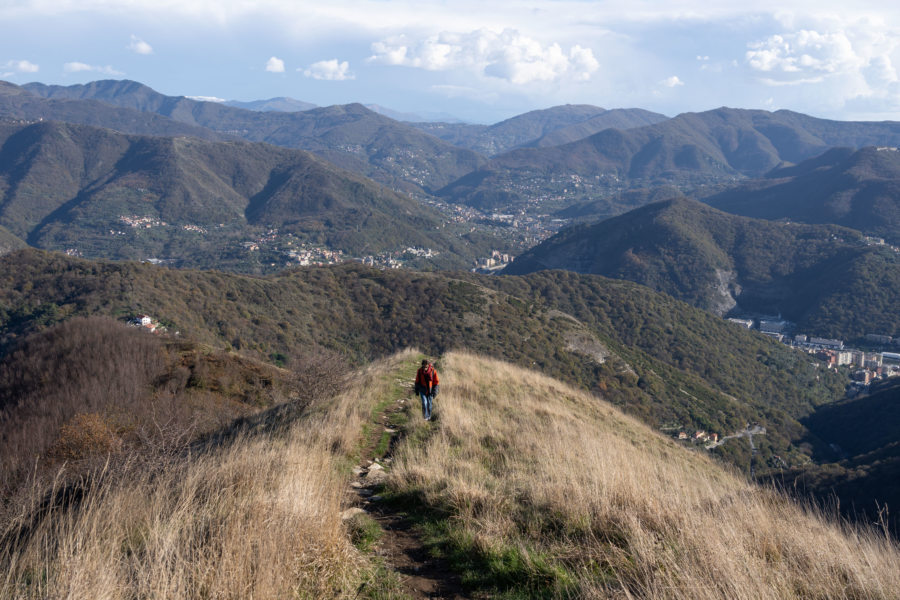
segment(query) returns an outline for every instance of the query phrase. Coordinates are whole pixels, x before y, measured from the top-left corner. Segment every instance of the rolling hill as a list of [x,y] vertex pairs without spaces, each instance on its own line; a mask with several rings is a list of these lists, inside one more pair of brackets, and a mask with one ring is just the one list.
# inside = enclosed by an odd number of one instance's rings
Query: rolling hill
[[900,153],[894,148],[867,147],[857,151],[847,148],[837,148],[794,166],[775,169],[763,178],[751,181],[702,200],[713,206],[730,213],[772,220],[788,220],[809,223],[832,223],[856,229],[869,235],[881,237],[893,244],[900,244]]
[[378,114],[359,104],[315,108],[301,112],[255,111],[181,97],[165,96],[135,81],[103,80],[84,85],[64,86],[48,86],[36,82],[22,87],[39,98],[100,101],[104,104],[162,116],[195,127],[205,128],[220,135],[311,151],[342,167],[374,179],[393,188],[414,191],[437,189],[480,166],[485,160],[477,153],[448,144],[413,127]]
[[[786,162],[796,163],[818,155],[833,147],[896,146],[900,141],[900,122],[841,122],[819,119],[788,111],[773,112],[722,108],[701,113],[686,113],[658,123],[626,130],[608,129],[581,140],[548,148],[522,148],[495,157],[477,173],[470,174],[440,191],[442,196],[457,202],[479,205],[495,200],[496,190],[504,190],[506,204],[523,204],[528,200],[538,200],[538,211],[544,206],[557,207],[539,199],[550,191],[561,197],[556,202],[566,204],[589,200],[596,195],[613,193],[624,188],[668,184],[692,191],[706,185],[732,182],[748,177],[758,177]],[[558,186],[536,185],[536,179],[560,182]]]
[[872,331],[899,332],[892,300],[900,293],[900,256],[887,248],[866,245],[860,232],[840,227],[777,223],[732,215],[692,200],[678,199],[652,204],[601,222],[567,229],[518,257],[504,272],[511,274],[522,274],[544,269],[560,269],[597,274],[636,281],[720,315],[744,311],[760,314],[779,314],[798,324],[799,329],[813,334],[857,339]]
[[[435,249],[444,265],[462,266],[492,243],[473,247],[464,239],[442,229],[441,215],[415,201],[357,175],[334,166],[307,152],[245,142],[208,142],[193,138],[129,136],[86,126],[43,122],[30,125],[0,125],[0,224],[32,246],[76,252],[86,256],[125,259],[159,258],[184,266],[212,266],[249,270],[261,267],[257,240],[279,235],[285,252],[290,245],[319,245],[357,255],[399,251],[410,246]],[[285,256],[269,259],[284,266]]]

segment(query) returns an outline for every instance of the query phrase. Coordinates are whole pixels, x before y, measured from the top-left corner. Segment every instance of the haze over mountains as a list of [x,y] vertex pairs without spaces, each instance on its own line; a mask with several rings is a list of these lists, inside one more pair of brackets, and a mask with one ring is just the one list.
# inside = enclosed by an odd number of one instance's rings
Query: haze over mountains
[[487,156],[493,156],[523,146],[552,146],[583,138],[607,128],[628,129],[659,122],[669,118],[663,115],[639,109],[615,109],[609,110],[589,105],[566,105],[526,113],[492,125],[481,125],[442,123],[419,123],[415,126],[446,141],[481,153]]

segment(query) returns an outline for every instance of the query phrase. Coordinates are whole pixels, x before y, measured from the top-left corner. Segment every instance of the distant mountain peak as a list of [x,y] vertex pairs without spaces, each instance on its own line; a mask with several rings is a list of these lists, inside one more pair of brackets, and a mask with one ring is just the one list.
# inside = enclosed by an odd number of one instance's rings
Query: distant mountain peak
[[17,85],[7,81],[0,80],[0,95],[17,95],[28,94],[29,92],[25,89]]

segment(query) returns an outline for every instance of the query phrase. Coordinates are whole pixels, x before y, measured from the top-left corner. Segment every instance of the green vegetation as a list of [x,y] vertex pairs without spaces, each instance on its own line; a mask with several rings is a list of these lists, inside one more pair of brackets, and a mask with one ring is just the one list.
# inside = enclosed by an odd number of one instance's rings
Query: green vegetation
[[371,552],[383,534],[383,531],[378,523],[370,516],[361,512],[349,519],[348,526],[348,532],[352,543],[362,552]]
[[[414,345],[433,356],[454,348],[467,348],[543,371],[602,394],[616,404],[658,426],[674,422],[686,429],[706,429],[724,434],[742,429],[747,422],[759,422],[769,429],[762,453],[784,455],[805,432],[796,419],[843,393],[839,375],[815,369],[805,356],[663,295],[631,283],[572,273],[544,272],[520,278],[375,270],[356,265],[294,270],[263,278],[220,273],[173,270],[143,264],[92,262],[29,250],[5,256],[0,262],[0,343],[7,348],[20,336],[77,315],[102,314],[121,318],[146,313],[170,323],[170,330],[201,342],[268,360],[274,353],[288,364],[308,347],[325,346],[357,364]],[[730,443],[719,449],[742,468],[748,468],[749,448]]]
[[857,398],[821,407],[802,421],[810,431],[809,442],[819,450],[814,457],[818,464],[809,465],[802,469],[792,469],[771,477],[773,483],[798,496],[812,495],[823,505],[830,506],[836,503],[838,509],[848,518],[883,524],[896,535],[900,535],[900,515],[893,509],[900,505],[900,440],[896,437],[900,426],[900,381],[890,380],[872,385],[870,393]]

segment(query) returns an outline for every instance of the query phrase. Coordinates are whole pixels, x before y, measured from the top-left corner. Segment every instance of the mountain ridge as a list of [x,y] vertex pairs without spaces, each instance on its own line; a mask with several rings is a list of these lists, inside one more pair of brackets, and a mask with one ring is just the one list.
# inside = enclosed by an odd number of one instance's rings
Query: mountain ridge
[[775,169],[762,178],[702,199],[706,203],[725,211],[751,217],[773,220],[785,219],[815,224],[831,223],[845,226],[886,239],[889,243],[900,244],[900,153],[895,149],[870,147],[855,150],[848,148],[836,148],[795,166]]
[[161,94],[141,83],[127,80],[103,80],[80,86],[48,86],[41,84],[26,84],[25,89],[49,98],[70,98],[98,100],[111,105],[161,115],[187,125],[209,129],[217,134],[311,151],[342,167],[375,179],[384,184],[409,191],[436,189],[479,166],[485,159],[470,150],[458,148],[408,125],[378,114],[358,103],[336,106],[315,108],[301,112],[262,112]]
[[650,204],[598,223],[571,227],[519,256],[503,273],[522,274],[544,269],[565,269],[583,273],[593,273],[636,281],[721,315],[734,311],[750,311],[760,314],[781,314],[813,334],[839,337],[861,338],[872,329],[897,332],[890,306],[890,295],[900,292],[900,258],[885,249],[866,245],[860,232],[831,225],[782,224],[725,213],[697,201],[684,198]]
[[487,156],[493,156],[523,146],[548,146],[583,138],[604,129],[612,127],[625,129],[663,120],[669,117],[641,109],[606,109],[590,105],[577,105],[567,104],[544,109],[530,111],[491,125],[481,125],[440,123],[416,123],[416,127],[456,145],[476,151]]
[[523,148],[493,157],[479,172],[479,179],[474,183],[472,173],[440,190],[439,194],[451,201],[477,205],[496,188],[506,190],[508,204],[523,204],[529,197],[529,180],[537,178],[571,181],[567,188],[578,188],[576,177],[593,186],[566,200],[571,204],[592,194],[607,194],[629,188],[665,184],[677,186],[683,191],[693,191],[712,184],[732,183],[741,179],[760,176],[785,163],[796,163],[819,154],[835,146],[900,145],[900,122],[841,122],[819,119],[787,111],[770,112],[759,110],[720,108],[700,113],[685,113],[658,123],[626,130],[607,129],[589,137],[562,145],[545,148]]

